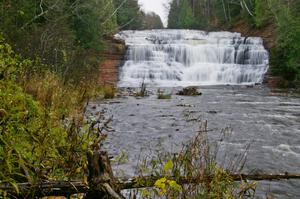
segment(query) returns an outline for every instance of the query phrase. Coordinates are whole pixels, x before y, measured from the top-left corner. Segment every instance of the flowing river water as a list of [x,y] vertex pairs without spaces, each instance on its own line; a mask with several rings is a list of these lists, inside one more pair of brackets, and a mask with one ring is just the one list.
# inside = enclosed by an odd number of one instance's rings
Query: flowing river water
[[[126,176],[134,176],[139,159],[148,154],[153,154],[157,149],[177,153],[183,144],[187,142],[195,136],[199,127],[199,122],[208,121],[209,137],[211,142],[218,141],[220,137],[220,131],[229,126],[231,130],[220,145],[218,162],[225,165],[236,154],[247,152],[247,160],[243,172],[262,172],[267,173],[300,172],[300,98],[272,93],[267,87],[260,85],[248,86],[254,84],[261,83],[268,66],[268,52],[264,49],[261,38],[243,38],[239,33],[207,33],[199,31],[191,31],[161,30],[159,31],[130,31],[122,32],[116,36],[124,39],[128,47],[125,63],[121,69],[119,86],[122,87],[123,96],[112,100],[91,103],[87,110],[87,117],[93,118],[100,112],[104,111],[106,115],[113,116],[112,128],[115,130],[109,133],[103,147],[113,156],[118,156],[123,150],[128,156],[128,161],[119,165],[115,165],[115,171],[123,170]],[[300,181],[294,180],[272,181],[260,181],[257,191],[257,198],[265,198],[265,194],[269,193],[276,198],[300,198]],[[192,97],[175,95],[182,85],[197,85],[202,92],[201,96]],[[142,81],[149,86],[150,93],[148,97],[138,98],[125,94],[129,91],[138,90],[133,88],[129,89],[124,87],[139,87]],[[163,100],[157,99],[156,92],[159,86],[168,93],[172,93],[172,98]],[[250,143],[250,149],[245,148]]]

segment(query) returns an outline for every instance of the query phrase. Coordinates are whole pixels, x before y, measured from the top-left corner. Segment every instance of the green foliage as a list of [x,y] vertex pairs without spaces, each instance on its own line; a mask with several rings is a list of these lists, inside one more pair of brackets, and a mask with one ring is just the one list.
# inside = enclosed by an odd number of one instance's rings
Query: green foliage
[[22,89],[13,82],[5,82],[1,80],[0,85],[1,114],[0,119],[0,160],[1,164],[0,169],[0,180],[2,183],[9,182],[36,182],[41,179],[70,179],[75,178],[79,175],[82,176],[87,163],[85,155],[88,149],[87,145],[94,137],[87,132],[83,133],[80,129],[80,125],[72,122],[68,125],[64,125],[57,120],[53,115],[56,111],[52,109],[47,109],[29,95],[25,93]]
[[122,29],[134,29],[132,30],[141,29],[143,26],[143,24],[141,16],[142,12],[141,13],[140,8],[137,0],[114,0],[115,6],[115,8],[119,8],[117,12],[117,23],[121,28]]
[[194,23],[195,23],[193,13],[191,8],[187,0],[182,0],[179,5],[180,9],[178,15],[179,13],[179,17],[178,22],[180,27],[185,28],[193,27]]
[[159,179],[155,182],[155,187],[159,189],[160,190],[159,193],[160,196],[163,196],[168,192],[172,191],[176,192],[180,192],[182,189],[182,187],[178,184],[177,183],[175,180],[170,180],[164,177]]
[[69,0],[63,0],[59,1],[53,0],[39,0],[17,1],[4,0],[0,2],[1,11],[0,28],[8,43],[12,45],[15,51],[19,53],[24,57],[39,61],[38,67],[33,66],[35,71],[26,71],[32,73],[36,72],[41,69],[42,63],[44,68],[56,73],[64,80],[73,84],[78,84],[83,81],[94,79],[100,62],[99,51],[103,49],[103,39],[104,35],[113,33],[116,29],[116,16],[112,13],[115,9],[112,0],[89,0],[85,1]]
[[260,28],[264,26],[266,23],[268,19],[270,14],[268,10],[267,1],[265,0],[255,0],[255,14],[254,19],[256,27]]
[[[90,98],[93,89],[86,87],[76,87],[69,85],[64,85],[61,79],[56,75],[48,71],[41,72],[34,74],[30,73],[30,77],[26,72],[27,68],[35,68],[31,65],[38,63],[28,60],[24,60],[12,50],[11,46],[6,43],[1,38],[0,47],[0,72],[1,74],[0,83],[0,179],[1,183],[10,183],[17,189],[16,182],[29,182],[34,183],[43,179],[72,179],[79,176],[83,178],[87,163],[86,153],[89,149],[89,144],[96,141],[96,133],[89,125],[84,123],[82,112],[86,98]],[[0,196],[5,196],[4,192],[0,191]]]
[[54,128],[49,131],[47,130],[49,126],[46,116],[43,111],[43,108],[29,96],[24,93],[21,88],[11,83],[4,83],[2,80],[0,90],[1,108],[5,113],[1,120],[1,148],[0,155],[2,164],[1,171],[2,174],[1,179],[12,178],[19,176],[19,180],[26,176],[28,181],[32,182],[32,177],[39,173],[34,170],[43,170],[42,167],[46,167],[49,169],[53,169],[53,163],[60,160],[55,158],[58,152],[55,147],[61,147],[63,139],[67,134],[62,134],[59,137],[54,135],[58,129]]
[[179,10],[177,1],[171,1],[170,4],[170,8],[168,18],[168,28],[178,28],[177,22],[178,20],[178,14],[176,12]]
[[113,0],[101,0],[103,1],[95,0],[90,0],[88,1],[79,2],[78,9],[75,10],[73,18],[74,20],[74,27],[76,34],[78,40],[81,46],[85,48],[90,48],[100,50],[101,48],[101,39],[103,34],[107,33],[106,31],[114,30],[116,27],[116,16],[111,14],[114,8]]
[[291,7],[274,0],[270,2],[270,6],[272,11],[274,15],[278,29],[277,30],[277,43],[276,47],[272,51],[272,65],[274,65],[273,72],[284,77],[288,80],[298,82],[300,81],[300,17],[299,13],[300,7],[300,3],[297,1],[293,1]]
[[102,89],[103,95],[105,100],[106,99],[113,99],[115,96],[117,89],[113,86],[109,86],[108,84],[106,87],[105,85]]
[[17,70],[21,68],[22,68],[22,63],[19,62],[19,57],[15,56],[13,51],[11,47],[11,46],[4,42],[4,39],[0,33],[0,80],[5,79],[11,79],[15,80],[16,78]]
[[187,0],[182,0],[180,1],[172,1],[170,5],[170,11],[168,21],[168,27],[171,28],[192,28],[195,26],[196,22],[193,12],[189,3]]
[[[143,160],[139,176],[150,175],[156,177],[154,183],[156,189],[151,189],[143,190],[141,194],[146,196],[144,198],[155,198],[159,197],[168,198],[221,198],[253,198],[255,191],[256,183],[254,182],[249,183],[245,181],[240,183],[235,182],[230,174],[241,170],[244,160],[239,158],[237,160],[239,161],[232,160],[229,162],[235,162],[234,164],[235,169],[230,171],[225,170],[217,165],[216,160],[218,149],[218,144],[214,144],[209,142],[207,134],[206,125],[201,125],[199,132],[190,142],[185,145],[179,153],[173,154],[159,151],[155,158]],[[141,177],[136,179],[137,184],[146,186],[148,182]],[[187,181],[191,181],[193,183],[184,183]],[[246,158],[243,154],[242,157]]]

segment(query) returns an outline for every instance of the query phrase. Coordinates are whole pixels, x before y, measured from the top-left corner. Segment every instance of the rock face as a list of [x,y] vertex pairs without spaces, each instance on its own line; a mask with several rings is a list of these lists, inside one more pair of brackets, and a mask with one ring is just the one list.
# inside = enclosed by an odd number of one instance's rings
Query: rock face
[[107,85],[116,86],[117,82],[118,82],[119,72],[119,68],[122,64],[123,58],[125,54],[126,49],[125,48],[125,43],[112,37],[106,37],[105,40],[105,44],[106,48],[102,54],[100,55],[103,59],[100,65],[100,73],[98,81],[100,85]]
[[286,83],[287,83],[284,79],[283,77],[277,76],[272,76],[268,75],[265,79],[264,83],[269,87],[272,88],[274,88],[282,86]]
[[264,40],[264,44],[267,50],[268,50],[272,49],[275,45],[276,36],[275,35],[275,30],[276,28],[273,23],[272,25],[271,23],[261,28],[254,28],[248,24],[243,21],[238,21],[238,22],[234,24],[230,29],[229,27],[229,31],[242,33],[243,36],[252,37],[260,37]]

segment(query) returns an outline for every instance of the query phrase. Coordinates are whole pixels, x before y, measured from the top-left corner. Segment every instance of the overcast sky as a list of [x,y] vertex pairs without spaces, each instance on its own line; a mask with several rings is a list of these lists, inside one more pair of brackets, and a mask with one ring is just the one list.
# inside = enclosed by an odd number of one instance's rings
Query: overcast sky
[[138,0],[140,5],[141,5],[142,9],[149,12],[150,11],[154,12],[160,16],[165,27],[167,24],[167,18],[168,12],[164,6],[164,4],[166,4],[171,0]]

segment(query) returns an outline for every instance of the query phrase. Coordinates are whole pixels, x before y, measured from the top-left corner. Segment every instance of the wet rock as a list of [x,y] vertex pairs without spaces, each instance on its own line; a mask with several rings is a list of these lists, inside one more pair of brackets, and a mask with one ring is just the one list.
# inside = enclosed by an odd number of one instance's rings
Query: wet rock
[[217,114],[218,112],[214,110],[209,110],[211,111],[207,111],[207,113],[213,114]]
[[197,96],[202,95],[202,93],[198,91],[197,87],[190,86],[192,87],[188,87],[184,88],[180,91],[176,93],[177,95],[190,96]]
[[194,105],[188,104],[179,104],[175,106],[182,107],[194,107]]
[[120,101],[111,101],[107,102],[107,104],[119,104],[123,102]]
[[163,117],[164,118],[169,117],[173,117],[173,115],[161,115],[158,117]]

